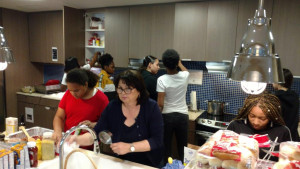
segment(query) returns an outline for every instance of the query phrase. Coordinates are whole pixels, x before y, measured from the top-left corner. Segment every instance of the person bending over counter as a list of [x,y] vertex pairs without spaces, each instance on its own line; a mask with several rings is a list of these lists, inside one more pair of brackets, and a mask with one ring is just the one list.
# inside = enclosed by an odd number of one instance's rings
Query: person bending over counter
[[157,83],[157,77],[155,76],[158,72],[159,68],[160,69],[159,65],[159,61],[156,57],[149,55],[145,57],[143,61],[143,65],[140,67],[139,71],[140,71],[145,83],[147,89],[150,95],[150,98],[156,101],[157,101],[157,93],[156,89]]
[[299,108],[299,98],[298,94],[290,89],[293,82],[293,75],[289,69],[283,69],[283,71],[285,83],[281,84],[273,84],[274,90],[275,88],[275,95],[279,98],[281,105],[282,116],[288,128],[290,129],[292,136],[293,141],[299,141],[298,127],[299,119],[299,112],[298,114]]
[[[156,102],[149,98],[148,93],[145,87],[144,82],[139,72],[134,70],[126,70],[117,76],[114,82],[118,95],[118,99],[112,100],[102,114],[94,129],[97,135],[102,131],[108,131],[112,136],[111,150],[120,158],[131,161],[155,167],[160,167],[163,153],[163,120],[158,106]],[[67,142],[70,144],[75,141],[78,145],[90,145],[93,143],[93,139],[90,133],[85,133],[84,135],[78,136],[74,136]]]
[[108,100],[105,94],[98,89],[94,88],[99,78],[96,74],[88,70],[80,69],[77,68],[70,71],[67,75],[66,81],[68,89],[60,102],[55,116],[53,120],[53,126],[54,130],[53,137],[58,144],[62,137],[62,133],[70,129],[71,127],[76,126],[80,123],[85,124],[90,127],[94,127],[100,116],[102,112],[108,104]]
[[[280,105],[280,101],[275,95],[267,93],[263,93],[258,95],[250,95],[245,99],[244,104],[236,118],[231,122],[227,128],[229,130],[231,130],[239,134],[243,133],[244,134],[252,135],[256,134],[263,135],[268,134],[271,141],[277,140],[277,143],[279,143],[287,141],[291,141],[291,134],[289,129],[285,125],[285,123],[280,114],[281,110]],[[260,149],[259,158],[263,159],[266,153]],[[271,160],[276,161],[279,159],[271,156]],[[275,151],[279,151],[279,145],[275,147]],[[269,148],[265,149],[268,150]]]

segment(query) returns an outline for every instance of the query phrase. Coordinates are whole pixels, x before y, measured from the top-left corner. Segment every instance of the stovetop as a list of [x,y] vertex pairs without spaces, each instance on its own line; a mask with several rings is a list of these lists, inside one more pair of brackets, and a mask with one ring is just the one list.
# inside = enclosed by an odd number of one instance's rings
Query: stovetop
[[198,118],[197,123],[203,125],[215,128],[224,129],[226,129],[229,124],[236,116],[235,114],[223,113],[225,114],[217,116],[207,113],[207,111],[204,111]]

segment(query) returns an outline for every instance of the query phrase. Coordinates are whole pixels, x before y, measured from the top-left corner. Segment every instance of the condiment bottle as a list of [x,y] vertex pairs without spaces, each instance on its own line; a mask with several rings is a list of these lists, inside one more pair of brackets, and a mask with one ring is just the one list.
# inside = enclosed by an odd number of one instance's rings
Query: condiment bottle
[[39,139],[36,140],[36,144],[38,151],[38,160],[42,160],[42,149],[41,151],[42,147],[41,144],[41,140]]
[[54,140],[52,138],[52,132],[44,132],[43,135],[43,139],[41,143],[42,149],[42,160],[50,160],[54,158],[55,156],[55,151]]
[[33,167],[37,167],[38,163],[38,159],[37,154],[38,156],[38,150],[36,146],[36,142],[29,142],[27,143],[28,149],[30,162],[30,166]]

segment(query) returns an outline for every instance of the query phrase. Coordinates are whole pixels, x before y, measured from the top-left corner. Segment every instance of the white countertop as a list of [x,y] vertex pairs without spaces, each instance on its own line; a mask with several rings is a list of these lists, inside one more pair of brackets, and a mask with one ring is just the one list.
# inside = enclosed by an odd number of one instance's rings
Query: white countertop
[[48,99],[61,100],[61,99],[63,96],[65,92],[56,93],[52,94],[47,94],[35,93],[31,93],[17,92],[17,94],[19,94],[29,96],[44,98]]

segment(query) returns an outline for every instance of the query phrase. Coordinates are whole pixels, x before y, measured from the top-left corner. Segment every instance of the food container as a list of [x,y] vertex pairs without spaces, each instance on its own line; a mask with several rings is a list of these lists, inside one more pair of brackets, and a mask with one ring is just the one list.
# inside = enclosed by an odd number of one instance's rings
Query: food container
[[[41,139],[43,135],[44,132],[53,132],[53,130],[45,128],[39,127],[34,127],[30,128],[26,129],[26,130],[30,136],[36,139],[39,138]],[[7,138],[9,139],[14,138],[18,138],[22,140],[20,141],[27,141],[27,136],[25,135],[23,131],[19,131],[8,135]]]
[[212,115],[223,115],[224,113],[224,108],[226,104],[227,106],[227,102],[225,105],[225,102],[214,100],[209,100],[211,101],[206,100],[205,102],[207,103],[207,112]]

